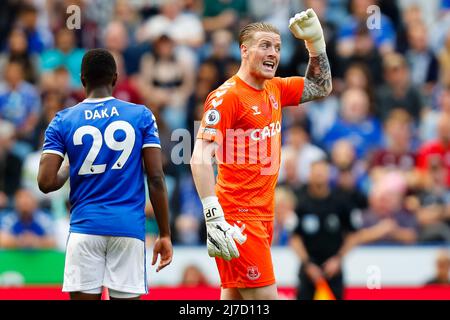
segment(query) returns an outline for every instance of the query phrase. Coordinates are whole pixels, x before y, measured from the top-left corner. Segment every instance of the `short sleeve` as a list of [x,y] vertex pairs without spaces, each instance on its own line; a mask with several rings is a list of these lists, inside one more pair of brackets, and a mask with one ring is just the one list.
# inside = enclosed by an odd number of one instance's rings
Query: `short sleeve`
[[299,105],[302,96],[304,85],[304,77],[296,77],[274,78],[275,82],[279,88],[280,92],[280,99],[282,107],[291,106],[295,106]]
[[43,153],[55,154],[60,156],[64,158],[66,151],[65,145],[62,132],[62,126],[61,121],[62,123],[61,115],[58,113],[51,122],[45,132],[45,138],[43,148]]
[[161,148],[159,134],[155,116],[152,113],[149,109],[144,106],[143,119],[142,125],[143,135],[143,144],[142,148],[150,147],[154,147]]
[[208,96],[205,103],[204,112],[200,127],[196,138],[215,142],[222,145],[223,138],[226,134],[226,130],[233,128],[239,103],[239,101],[236,95],[230,92],[225,88],[223,89],[219,88]]

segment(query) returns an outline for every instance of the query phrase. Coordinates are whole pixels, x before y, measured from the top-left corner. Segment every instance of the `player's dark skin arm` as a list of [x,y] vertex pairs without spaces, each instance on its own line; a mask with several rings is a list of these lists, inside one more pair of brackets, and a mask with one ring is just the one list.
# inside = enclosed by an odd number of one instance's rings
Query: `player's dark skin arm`
[[45,153],[41,155],[38,175],[37,179],[39,188],[43,193],[47,193],[58,190],[64,185],[67,180],[69,176],[69,163],[62,165],[64,159],[60,155]]
[[300,103],[311,101],[317,99],[323,98],[327,96],[331,93],[332,89],[332,79],[330,66],[328,58],[326,53],[324,52],[315,57],[310,57],[305,77],[303,93],[301,98]]
[[143,149],[143,154],[144,164],[146,171],[150,200],[153,207],[159,230],[159,237],[154,244],[152,266],[156,263],[159,254],[161,255],[161,259],[156,271],[158,272],[171,263],[173,254],[170,236],[168,199],[166,187],[164,179],[164,173],[162,167],[162,157],[160,148],[149,147]]

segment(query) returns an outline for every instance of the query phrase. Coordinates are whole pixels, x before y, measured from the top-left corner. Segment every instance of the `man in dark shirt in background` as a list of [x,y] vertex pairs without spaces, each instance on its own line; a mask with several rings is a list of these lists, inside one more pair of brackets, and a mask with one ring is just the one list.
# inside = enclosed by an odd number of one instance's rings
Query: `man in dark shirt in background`
[[320,160],[312,163],[309,182],[305,187],[296,192],[297,198],[297,206],[296,211],[299,221],[291,239],[290,244],[302,262],[299,276],[300,280],[297,296],[299,300],[311,300],[314,296],[316,283],[326,278],[333,293],[337,299],[343,299],[343,291],[342,258],[355,244],[354,227],[351,222],[350,209],[341,200],[335,190],[329,187],[330,168],[327,160]]

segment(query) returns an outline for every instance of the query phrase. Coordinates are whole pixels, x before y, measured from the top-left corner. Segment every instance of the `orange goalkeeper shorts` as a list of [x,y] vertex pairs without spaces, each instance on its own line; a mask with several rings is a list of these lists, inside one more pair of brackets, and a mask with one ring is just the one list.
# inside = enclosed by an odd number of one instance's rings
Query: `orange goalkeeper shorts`
[[275,279],[270,248],[271,246],[273,231],[273,221],[238,221],[227,219],[225,220],[232,225],[236,224],[240,228],[245,224],[245,228],[242,233],[247,236],[247,240],[241,245],[236,242],[240,256],[229,261],[219,258],[215,258],[221,281],[222,288],[251,288],[267,286],[275,283]]

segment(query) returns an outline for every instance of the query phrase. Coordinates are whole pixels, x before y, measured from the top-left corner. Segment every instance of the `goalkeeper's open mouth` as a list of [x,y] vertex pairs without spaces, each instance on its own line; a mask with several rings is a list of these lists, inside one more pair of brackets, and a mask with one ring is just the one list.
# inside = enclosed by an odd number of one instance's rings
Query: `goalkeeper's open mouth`
[[274,71],[277,65],[276,62],[267,60],[262,62],[264,63],[263,64],[264,68],[268,70],[269,71]]

